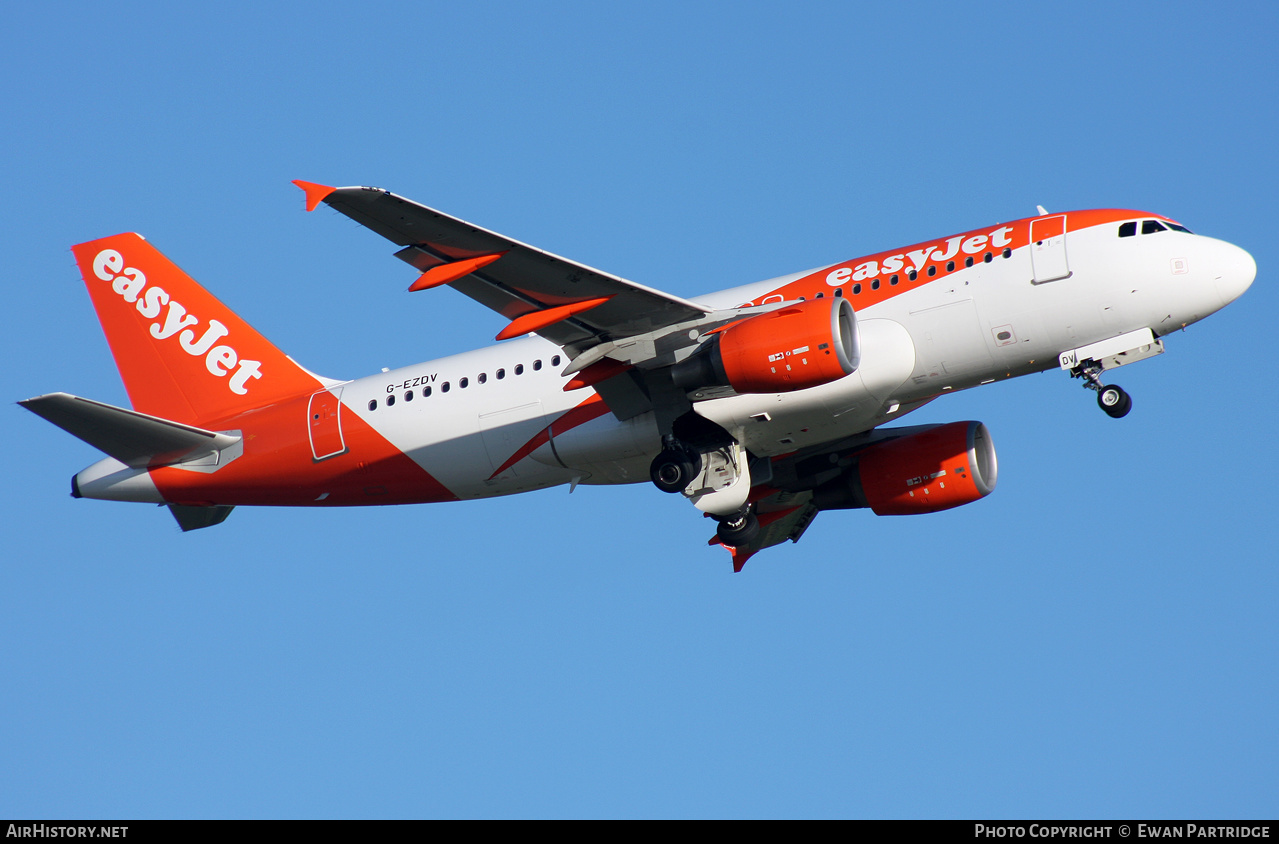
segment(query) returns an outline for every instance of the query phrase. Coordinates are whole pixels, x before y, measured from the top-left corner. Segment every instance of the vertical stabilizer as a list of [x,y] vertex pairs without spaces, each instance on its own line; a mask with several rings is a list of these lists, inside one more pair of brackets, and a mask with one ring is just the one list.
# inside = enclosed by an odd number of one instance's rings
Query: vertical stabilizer
[[287,397],[316,390],[321,384],[136,233],[125,233],[72,247],[135,411],[191,425],[200,425]]

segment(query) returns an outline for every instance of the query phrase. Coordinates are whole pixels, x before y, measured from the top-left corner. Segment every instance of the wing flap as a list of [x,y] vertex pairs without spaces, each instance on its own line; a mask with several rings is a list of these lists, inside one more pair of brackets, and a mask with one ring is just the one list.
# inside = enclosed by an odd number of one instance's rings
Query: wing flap
[[54,393],[18,402],[22,406],[112,457],[133,468],[167,465],[217,452],[238,442],[241,437],[206,430],[64,393]]

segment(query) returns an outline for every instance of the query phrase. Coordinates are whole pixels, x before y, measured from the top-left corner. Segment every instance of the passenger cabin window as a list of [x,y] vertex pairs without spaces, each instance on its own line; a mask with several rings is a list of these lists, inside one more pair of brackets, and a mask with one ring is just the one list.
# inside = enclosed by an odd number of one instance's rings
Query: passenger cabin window
[[414,396],[414,390],[407,390],[404,396],[404,400],[407,402],[413,400]]
[[1163,231],[1167,229],[1156,220],[1143,220],[1142,225],[1141,232],[1143,235]]
[[562,358],[558,355],[556,355],[551,358],[551,366],[559,366]]
[[486,383],[487,379],[487,373],[480,373],[477,379],[480,384]]
[[368,406],[368,411],[374,411],[377,409],[378,403],[376,399],[374,399],[369,401]]
[[462,377],[459,381],[459,388],[465,389],[469,384],[469,379],[466,377]]
[[535,371],[539,371],[542,367],[542,361],[539,359],[534,361],[533,368]]
[[388,395],[386,398],[386,405],[389,407],[394,405],[395,401],[395,395]]
[[1134,236],[1136,233],[1136,221],[1120,224],[1118,231],[1118,236],[1122,238]]
[[450,392],[450,382],[446,381],[441,384],[441,391],[445,393]]
[[497,380],[501,380],[505,378],[505,368],[499,368],[496,373]]
[[524,369],[523,364],[517,364],[514,369],[514,374],[518,376],[523,374]]

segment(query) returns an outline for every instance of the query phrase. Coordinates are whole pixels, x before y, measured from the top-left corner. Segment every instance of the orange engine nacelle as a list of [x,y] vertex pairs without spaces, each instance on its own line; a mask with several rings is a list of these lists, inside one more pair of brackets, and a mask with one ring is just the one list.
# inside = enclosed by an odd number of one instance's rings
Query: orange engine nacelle
[[771,393],[796,391],[835,381],[855,371],[859,362],[860,350],[856,319],[852,306],[845,298],[836,297],[796,303],[731,324],[717,331],[701,352],[671,369],[675,382],[686,389],[717,385],[730,386],[738,393]]
[[997,459],[991,438],[985,424],[970,421],[945,424],[899,438],[873,444],[860,453],[858,461],[846,476],[815,491],[815,503],[824,509],[869,507],[878,515],[906,515],[942,511],[978,500],[993,491],[997,478]]

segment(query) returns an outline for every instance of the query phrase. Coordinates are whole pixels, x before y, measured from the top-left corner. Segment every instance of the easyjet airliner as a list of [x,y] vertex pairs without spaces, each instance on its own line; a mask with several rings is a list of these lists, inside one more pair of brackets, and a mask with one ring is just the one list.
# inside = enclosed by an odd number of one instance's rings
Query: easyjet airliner
[[545,252],[379,189],[301,183],[308,211],[324,203],[396,244],[396,255],[416,271],[411,292],[449,286],[510,320],[491,347],[348,381],[312,374],[269,342],[136,233],[76,245],[73,250],[133,405],[130,410],[59,392],[20,403],[109,455],[72,478],[75,497],[167,504],[184,531],[219,524],[238,505],[339,506],[439,502],[503,495],[558,485],[651,483],[716,519],[715,543],[729,548],[736,571],[760,549],[800,537],[819,511],[867,507],[877,514],[920,514],[952,508],[984,497],[996,486],[997,462],[991,435],[980,421],[896,427],[898,419],[943,394],[1053,368],[1080,379],[1110,417],[1126,416],[1133,401],[1101,376],[1114,368],[1163,353],[1166,336],[1219,310],[1251,286],[1257,267],[1248,252],[1152,213],[1112,209],[1044,213],[685,300]]

